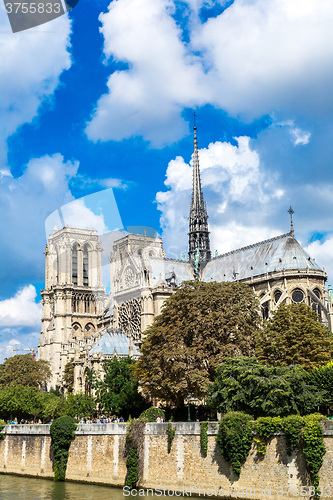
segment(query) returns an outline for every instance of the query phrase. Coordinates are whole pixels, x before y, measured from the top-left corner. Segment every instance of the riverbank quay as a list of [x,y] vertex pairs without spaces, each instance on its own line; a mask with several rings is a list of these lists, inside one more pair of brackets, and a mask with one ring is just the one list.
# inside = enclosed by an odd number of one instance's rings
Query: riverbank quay
[[[310,498],[312,492],[304,458],[302,452],[295,452],[291,456],[287,455],[285,439],[283,435],[274,436],[268,443],[266,454],[264,458],[258,455],[254,443],[239,477],[233,473],[228,463],[223,459],[216,441],[218,423],[209,423],[207,432],[208,438],[207,457],[201,449],[200,434],[201,428],[199,422],[179,422],[172,424],[176,431],[172,444],[170,453],[168,453],[168,440],[167,423],[146,423],[140,436],[139,450],[139,484],[136,490],[124,490],[124,496],[152,496],[152,490],[159,496],[166,494],[173,496],[214,496],[243,499],[247,498],[264,499]],[[125,484],[126,470],[126,423],[111,423],[107,424],[87,424],[79,425],[70,448],[66,478],[70,480],[121,487]],[[36,477],[53,478],[53,462],[50,433],[50,425],[11,425],[4,427],[5,437],[0,443],[0,473],[5,474],[16,474]],[[322,498],[333,498],[333,421],[324,421],[324,441],[326,449],[323,466],[320,471]]]

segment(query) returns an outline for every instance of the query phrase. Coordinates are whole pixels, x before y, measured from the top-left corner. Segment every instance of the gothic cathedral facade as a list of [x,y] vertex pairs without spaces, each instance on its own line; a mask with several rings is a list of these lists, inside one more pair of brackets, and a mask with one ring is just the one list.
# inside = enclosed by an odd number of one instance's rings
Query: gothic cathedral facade
[[102,280],[102,246],[96,231],[65,227],[59,230],[55,228],[49,238],[45,253],[45,287],[42,293],[42,329],[38,351],[39,358],[50,362],[53,375],[50,385],[63,387],[63,375],[67,362],[74,361],[74,387],[76,392],[85,391],[87,370],[92,369],[102,372],[102,365],[105,360],[117,356],[138,355],[142,334],[160,312],[164,302],[183,281],[195,279],[206,281],[240,281],[248,283],[258,296],[263,317],[267,318],[282,303],[305,303],[318,312],[320,320],[332,329],[331,321],[333,297],[331,289],[325,291],[326,274],[306,252],[294,237],[292,218],[290,232],[275,237],[222,255],[211,256],[207,209],[202,192],[196,131],[194,126],[193,179],[192,197],[189,214],[189,237],[188,260],[168,259],[165,254],[161,238],[135,234],[126,234],[114,242],[110,257],[110,294],[106,295]]

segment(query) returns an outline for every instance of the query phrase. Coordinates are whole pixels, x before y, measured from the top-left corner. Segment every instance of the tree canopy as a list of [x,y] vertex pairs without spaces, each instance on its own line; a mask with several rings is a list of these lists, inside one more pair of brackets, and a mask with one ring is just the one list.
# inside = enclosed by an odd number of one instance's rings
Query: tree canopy
[[92,385],[96,392],[96,401],[99,407],[100,411],[121,415],[125,418],[129,415],[136,417],[149,406],[138,391],[138,382],[133,378],[132,369],[136,363],[132,358],[128,357],[120,359],[114,358],[103,363],[104,376],[103,380],[98,380],[94,379]]
[[308,414],[315,410],[322,400],[323,392],[309,382],[307,372],[300,366],[276,367],[261,364],[254,358],[244,358],[228,359],[216,369],[216,380],[211,386],[211,396],[208,403],[218,411],[224,413],[231,411],[239,411],[252,414],[256,417],[263,416],[284,416],[297,413]]
[[227,357],[252,355],[255,347],[255,333],[259,326],[258,303],[253,291],[248,285],[236,282],[223,282],[225,283],[192,281],[186,282],[165,302],[162,312],[145,332],[141,349],[142,355],[138,361],[135,373],[144,394],[181,405],[188,394],[199,398],[206,396],[208,382],[214,379],[216,366]]
[[323,365],[331,360],[333,351],[333,346],[332,335],[328,328],[319,322],[317,315],[311,308],[304,304],[292,304],[290,305],[282,305],[274,312],[272,317],[267,321],[264,327],[259,333],[257,339],[256,355],[259,361],[275,366],[287,366],[291,364],[295,364],[303,366],[307,371],[318,365]]
[[6,359],[0,366],[0,388],[19,385],[37,387],[41,386],[50,378],[51,374],[49,363],[44,360],[37,360],[30,354],[23,355],[16,355]]

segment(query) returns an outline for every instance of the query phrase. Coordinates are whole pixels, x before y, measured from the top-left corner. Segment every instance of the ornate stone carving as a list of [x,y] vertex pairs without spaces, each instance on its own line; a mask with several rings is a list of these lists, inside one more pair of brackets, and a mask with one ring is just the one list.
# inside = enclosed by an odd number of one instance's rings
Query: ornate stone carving
[[127,268],[124,274],[124,282],[126,287],[128,288],[132,286],[133,286],[134,282],[134,277],[135,277],[132,269],[130,268],[131,267]]
[[122,331],[129,337],[131,337],[135,340],[139,340],[141,335],[141,305],[139,299],[132,299],[120,305],[118,309],[119,319],[119,324]]

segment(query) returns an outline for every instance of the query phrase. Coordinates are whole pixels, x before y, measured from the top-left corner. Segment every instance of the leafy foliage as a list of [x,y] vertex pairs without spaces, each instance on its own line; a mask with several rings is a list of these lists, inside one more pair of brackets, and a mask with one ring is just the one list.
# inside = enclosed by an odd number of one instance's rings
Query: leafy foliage
[[323,431],[320,422],[324,417],[318,414],[306,416],[305,419],[305,424],[302,430],[303,447],[303,451],[315,490],[315,499],[320,496],[318,488],[319,488],[319,471],[323,463],[323,457],[326,451],[323,439]]
[[201,422],[200,425],[200,439],[201,449],[204,456],[205,457],[207,457],[208,445],[208,437],[207,433],[208,429],[208,422]]
[[252,290],[248,285],[236,282],[212,283],[192,281],[186,282],[165,303],[161,313],[146,331],[141,350],[142,354],[137,364],[135,373],[143,390],[144,394],[180,405],[188,394],[201,398],[207,395],[207,383],[214,378],[215,367],[227,357],[252,354],[254,350],[254,340],[259,321],[257,300]]
[[252,424],[253,416],[239,412],[230,412],[222,417],[219,427],[217,438],[216,437],[217,442],[220,447],[222,455],[230,464],[234,472],[239,475],[241,471],[241,465],[245,462],[251,448],[253,439],[252,428]]
[[277,417],[261,417],[256,420],[253,425],[253,430],[257,433],[257,438],[254,439],[257,444],[257,449],[258,453],[264,456],[266,452],[267,444],[270,437],[277,433],[282,432],[284,433],[286,438],[287,452],[289,454],[298,447],[300,442],[301,430],[304,425],[304,417],[297,415],[291,415],[283,418]]
[[227,359],[216,370],[216,380],[211,386],[211,395],[208,402],[214,408],[223,413],[230,411],[241,411],[252,414],[256,417],[261,416],[283,416],[299,412],[302,414],[311,413],[321,401],[323,393],[309,383],[307,372],[301,367],[294,366],[282,367],[267,366],[257,362],[256,358],[243,358]]
[[5,419],[9,419],[14,415],[19,418],[41,418],[43,414],[45,397],[44,393],[40,392],[36,387],[26,386],[10,386],[0,391],[0,416]]
[[288,449],[288,453],[300,446],[301,439],[302,437],[302,449],[315,490],[315,498],[319,498],[319,471],[323,463],[323,457],[326,451],[323,439],[323,430],[319,422],[325,418],[319,414],[313,414],[303,417],[295,415],[286,417],[282,419],[278,417],[274,418],[266,417],[259,418],[254,424],[254,429],[260,439],[255,439],[258,446],[258,452],[264,455],[266,451],[267,442],[270,437],[276,433],[281,431],[285,433]]
[[68,362],[65,366],[64,372],[63,379],[64,380],[66,389],[68,393],[72,393],[73,392],[74,384],[74,367],[73,358],[72,360]]
[[257,444],[257,449],[260,454],[265,455],[268,441],[274,434],[281,432],[285,433],[287,444],[289,451],[298,448],[302,443],[302,449],[313,484],[315,493],[314,497],[319,498],[320,494],[319,483],[320,479],[319,475],[319,471],[323,463],[323,457],[326,451],[323,439],[323,432],[320,421],[326,418],[323,415],[317,414],[308,415],[303,417],[296,415],[288,416],[283,418],[277,417],[261,417],[251,424],[252,416],[239,412],[230,412],[223,417],[220,423],[217,439],[219,445],[223,456],[232,466],[235,473],[240,474],[241,465],[246,459],[250,450],[252,441],[252,428],[258,437],[255,441]]
[[43,385],[50,378],[51,374],[49,363],[44,360],[37,360],[30,354],[26,354],[24,355],[16,355],[6,359],[0,366],[0,389],[10,386],[16,386],[20,385],[24,386],[39,387]]
[[304,424],[304,418],[298,415],[289,415],[291,416],[284,417],[282,421],[282,429],[285,434],[286,438],[287,452],[290,455],[292,451],[296,449],[299,446],[301,429]]
[[163,418],[164,421],[165,419],[165,412],[163,409],[155,407],[150,407],[144,411],[140,414],[139,419],[148,422],[156,422],[157,417]]
[[5,435],[6,434],[2,433],[2,431],[4,428],[6,424],[5,421],[0,419],[0,440],[3,439],[4,439]]
[[322,404],[329,406],[333,404],[333,361],[331,361],[323,366],[314,367],[309,373],[309,382],[315,386],[316,386],[319,391],[323,392]]
[[75,417],[77,409],[76,402],[78,402],[79,415],[91,417],[95,410],[95,403],[93,398],[84,394],[70,395],[66,398],[52,393],[43,392],[34,387],[24,386],[10,386],[0,391],[0,416],[5,419],[14,417],[28,419],[53,419],[65,415]]
[[332,336],[329,330],[317,320],[317,315],[311,308],[304,304],[293,304],[289,305],[281,305],[258,334],[257,339],[256,355],[259,361],[268,364],[275,366],[302,365],[306,370],[310,370],[317,365],[325,364],[331,360],[333,351],[333,345]]
[[127,458],[126,462],[127,472],[125,484],[134,489],[138,480],[138,465],[139,459],[137,451],[137,446],[133,445],[130,448]]
[[282,419],[279,417],[260,417],[255,421],[253,428],[257,434],[258,438],[254,438],[257,445],[257,449],[258,453],[264,456],[265,455],[269,438],[276,433],[280,432],[282,428]]
[[96,392],[96,401],[103,412],[111,412],[118,415],[122,415],[126,418],[130,414],[133,416],[137,416],[148,406],[138,390],[138,383],[133,377],[132,370],[136,362],[129,357],[118,360],[115,356],[112,360],[106,361],[103,366],[105,375],[103,380],[94,380],[93,385]]
[[54,481],[63,481],[65,480],[68,457],[70,445],[75,436],[75,432],[77,424],[73,418],[68,416],[64,416],[54,420],[50,428],[51,441],[54,457]]
[[171,451],[173,439],[174,439],[176,430],[172,425],[171,422],[169,422],[167,427],[168,443],[168,453],[172,452]]
[[83,416],[91,418],[94,414],[96,405],[94,397],[87,394],[81,393],[76,394],[69,394],[66,399],[66,415],[73,417],[73,418],[77,416],[77,412],[79,418]]

